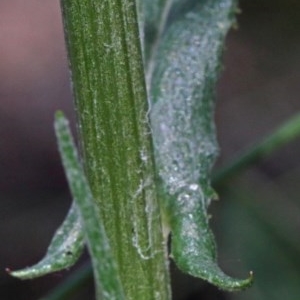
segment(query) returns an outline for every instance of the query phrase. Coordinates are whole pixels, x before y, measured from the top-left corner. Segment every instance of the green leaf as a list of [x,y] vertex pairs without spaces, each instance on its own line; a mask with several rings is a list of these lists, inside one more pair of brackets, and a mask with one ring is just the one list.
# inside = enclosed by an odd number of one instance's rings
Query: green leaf
[[137,2],[139,14],[140,32],[142,36],[142,40],[144,51],[144,58],[146,62],[148,62],[156,48],[158,40],[163,32],[171,6],[173,1],[167,0],[138,0]]
[[71,273],[68,277],[52,290],[45,296],[38,300],[58,300],[73,299],[75,296],[80,290],[80,289],[91,281],[93,276],[92,267],[89,261],[88,261],[75,271]]
[[82,252],[84,247],[83,232],[76,207],[73,203],[62,225],[57,230],[49,246],[45,257],[37,264],[24,269],[11,272],[10,274],[21,279],[30,279],[43,276],[47,274],[71,267],[72,265],[76,263]]
[[300,137],[300,114],[296,114],[278,128],[271,134],[255,145],[243,153],[227,166],[226,166],[216,173],[213,177],[213,183],[218,185],[222,184],[238,174],[243,170],[262,159],[270,156],[271,154],[287,144]]
[[80,218],[85,234],[87,244],[91,257],[93,266],[96,289],[98,298],[110,300],[117,299],[124,299],[123,290],[115,263],[102,222],[99,218],[98,208],[95,204],[86,178],[77,153],[76,148],[72,139],[68,123],[61,111],[56,114],[55,127],[59,149],[69,185],[72,194],[79,211]]
[[149,88],[151,84],[152,77],[155,65],[157,52],[161,38],[168,25],[170,25],[171,21],[170,15],[172,11],[176,11],[178,7],[187,2],[187,0],[138,0],[139,15],[140,33],[142,42],[143,54],[145,63],[145,71],[147,87]]
[[225,290],[240,290],[252,284],[252,273],[246,281],[228,277],[217,265],[217,253],[214,237],[209,227],[209,216],[207,211],[210,201],[217,197],[210,184],[210,172],[218,153],[218,147],[216,139],[214,119],[215,95],[215,84],[218,78],[220,67],[220,58],[223,50],[225,37],[234,20],[234,13],[236,9],[236,1],[230,0],[223,0],[217,1],[205,0],[198,4],[187,3],[177,7],[177,19],[170,24],[167,28],[157,52],[157,60],[151,86],[151,120],[155,150],[155,158],[165,195],[162,203],[165,209],[172,235],[171,252],[178,267],[183,271],[193,276],[201,278]]

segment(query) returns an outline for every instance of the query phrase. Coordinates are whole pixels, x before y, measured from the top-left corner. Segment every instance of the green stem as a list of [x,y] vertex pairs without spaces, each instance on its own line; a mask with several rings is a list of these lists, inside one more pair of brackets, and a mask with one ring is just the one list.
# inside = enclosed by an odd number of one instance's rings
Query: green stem
[[242,154],[230,164],[222,169],[213,176],[213,181],[214,185],[218,185],[222,184],[226,181],[239,174],[243,170],[247,168],[250,165],[268,156],[283,146],[294,140],[300,136],[300,114],[297,114],[281,126],[273,133],[266,138],[261,142],[255,145],[243,154]]
[[123,1],[115,0],[106,1],[90,0],[61,0],[65,30],[72,77],[80,143],[85,170],[96,204],[101,208],[99,217],[103,220],[105,229],[116,261],[118,270],[127,299],[170,299],[169,279],[165,257],[165,247],[162,235],[159,209],[154,182],[154,170],[151,138],[147,115],[147,99],[135,4],[134,0]]

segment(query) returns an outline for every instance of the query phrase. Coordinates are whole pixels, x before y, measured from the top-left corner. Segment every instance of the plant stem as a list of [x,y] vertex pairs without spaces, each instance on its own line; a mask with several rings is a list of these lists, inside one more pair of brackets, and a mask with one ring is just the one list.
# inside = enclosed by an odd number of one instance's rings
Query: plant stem
[[134,0],[121,1],[117,0],[104,1],[90,0],[62,0],[61,3],[72,78],[79,137],[85,171],[96,203],[101,208],[99,218],[103,219],[104,225],[127,299],[170,299],[170,294],[164,241],[162,236],[159,210],[154,179],[153,155],[150,131],[147,115],[148,108],[135,4]]
[[268,156],[283,146],[294,140],[300,136],[300,114],[297,114],[282,125],[273,133],[267,137],[261,142],[255,145],[244,153],[242,154],[230,164],[222,169],[213,176],[213,183],[219,185],[230,179],[240,173],[244,169],[245,169],[250,165]]

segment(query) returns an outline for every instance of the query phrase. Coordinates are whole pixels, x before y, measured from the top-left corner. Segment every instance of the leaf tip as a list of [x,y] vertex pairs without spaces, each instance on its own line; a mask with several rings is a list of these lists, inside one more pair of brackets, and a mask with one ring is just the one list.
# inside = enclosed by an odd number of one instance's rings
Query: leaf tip
[[13,277],[20,279],[28,279],[36,277],[31,275],[33,274],[29,271],[28,273],[29,268],[27,268],[19,270],[14,271],[9,268],[7,268],[5,269],[8,274]]
[[220,288],[225,290],[232,291],[241,291],[246,289],[252,286],[254,281],[254,275],[253,271],[250,271],[249,274],[248,278],[241,280],[237,280],[231,285],[227,287],[228,286],[220,286]]

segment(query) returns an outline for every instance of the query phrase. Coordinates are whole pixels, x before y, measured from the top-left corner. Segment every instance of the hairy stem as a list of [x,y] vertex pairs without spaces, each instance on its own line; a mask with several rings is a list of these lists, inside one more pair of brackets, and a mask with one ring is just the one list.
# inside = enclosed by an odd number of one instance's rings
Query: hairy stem
[[127,299],[169,299],[169,281],[165,256],[165,247],[162,235],[160,217],[155,188],[151,138],[147,115],[147,99],[135,4],[135,0],[121,1],[113,0],[107,1],[85,0],[61,0],[70,65],[71,69],[80,143],[85,170],[96,204],[101,208],[99,217],[103,220]]

